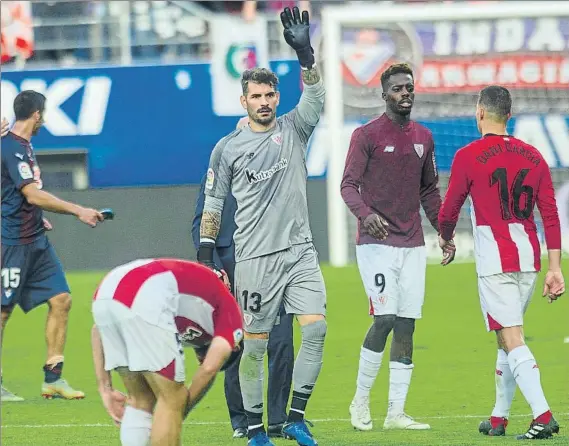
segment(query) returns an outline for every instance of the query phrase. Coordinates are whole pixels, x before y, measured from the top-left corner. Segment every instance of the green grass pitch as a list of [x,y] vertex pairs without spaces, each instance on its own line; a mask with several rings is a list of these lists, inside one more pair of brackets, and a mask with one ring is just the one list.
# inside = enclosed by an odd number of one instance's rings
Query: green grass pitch
[[[485,332],[478,300],[474,264],[454,264],[445,268],[429,264],[427,276],[427,291],[423,318],[416,327],[414,361],[416,365],[406,408],[409,414],[432,425],[432,430],[420,432],[385,432],[381,429],[386,410],[388,371],[385,360],[372,394],[372,415],[376,424],[372,432],[355,432],[349,423],[348,407],[354,392],[360,345],[369,326],[368,305],[356,267],[340,269],[323,268],[328,292],[328,328],[323,369],[307,411],[307,418],[316,424],[312,430],[320,445],[460,445],[511,444],[515,442],[513,435],[525,432],[531,419],[529,408],[517,390],[507,438],[487,438],[477,432],[478,422],[490,414],[494,400],[494,368],[496,352],[494,336]],[[72,385],[85,391],[88,397],[81,401],[44,400],[39,396],[45,350],[43,336],[46,308],[37,309],[25,317],[18,309],[8,324],[2,357],[5,384],[11,390],[26,398],[26,402],[2,404],[2,444],[7,446],[26,445],[42,446],[57,445],[119,445],[119,431],[110,423],[97,394],[92,366],[90,339],[92,317],[90,311],[91,297],[103,273],[69,273],[74,298],[67,343],[64,375]],[[561,434],[547,444],[569,446],[569,344],[563,342],[569,335],[569,300],[566,296],[551,306],[540,295],[542,283],[541,279],[526,319],[526,338],[540,365],[542,381],[548,400],[561,426]],[[185,423],[183,445],[213,446],[245,444],[245,440],[232,440],[222,388],[222,379],[218,379],[214,387]],[[192,355],[188,355],[188,374],[196,367]],[[277,445],[293,445],[287,441],[276,441]],[[296,348],[300,344],[297,329]],[[565,261],[564,270],[568,271],[569,263]]]

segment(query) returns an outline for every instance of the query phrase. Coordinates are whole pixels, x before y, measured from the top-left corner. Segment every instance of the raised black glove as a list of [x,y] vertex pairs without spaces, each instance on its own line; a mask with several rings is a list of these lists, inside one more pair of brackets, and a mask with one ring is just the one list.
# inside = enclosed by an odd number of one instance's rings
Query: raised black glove
[[314,53],[310,43],[310,36],[309,15],[308,11],[303,11],[301,20],[299,8],[295,6],[292,11],[287,7],[280,15],[284,29],[283,33],[286,43],[296,51],[299,62],[301,66],[308,69],[312,68],[315,62]]

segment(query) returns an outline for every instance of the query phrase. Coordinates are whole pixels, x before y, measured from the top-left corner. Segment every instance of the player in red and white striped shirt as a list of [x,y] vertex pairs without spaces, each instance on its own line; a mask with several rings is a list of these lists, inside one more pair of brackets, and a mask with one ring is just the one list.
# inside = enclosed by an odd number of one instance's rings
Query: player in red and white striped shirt
[[[234,298],[218,275],[208,268],[197,263],[174,259],[146,259],[131,262],[113,269],[103,280],[96,292],[92,308],[95,324],[92,335],[94,361],[99,390],[106,409],[116,422],[121,424],[121,441],[123,446],[145,445],[178,446],[180,442],[182,421],[208,391],[217,373],[236,357],[243,336],[242,315]],[[184,346],[194,347],[200,364],[187,390],[184,385],[185,377]],[[125,397],[112,388],[110,370],[115,370],[120,374],[128,394],[124,408]]]
[[480,432],[490,435],[504,435],[516,383],[533,410],[534,419],[528,432],[519,439],[549,438],[560,429],[552,415],[540,384],[540,373],[533,355],[524,342],[523,317],[532,296],[540,267],[540,248],[533,211],[536,203],[542,217],[549,258],[549,268],[545,278],[543,293],[553,303],[565,290],[561,266],[561,231],[550,170],[545,160],[536,148],[514,137],[507,135],[506,124],[511,115],[511,97],[508,90],[499,86],[488,86],[480,92],[476,113],[477,125],[483,137],[458,151],[453,161],[448,190],[439,214],[440,244],[443,249],[452,237],[461,208],[469,194],[471,199],[475,252],[481,307],[488,331],[496,331],[498,343],[498,354],[496,368],[496,404],[490,420],[481,423]]

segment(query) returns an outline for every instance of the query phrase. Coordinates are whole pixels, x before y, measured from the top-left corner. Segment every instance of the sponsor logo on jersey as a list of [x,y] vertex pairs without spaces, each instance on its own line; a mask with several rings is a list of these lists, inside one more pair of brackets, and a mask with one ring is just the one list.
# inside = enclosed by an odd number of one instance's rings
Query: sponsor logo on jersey
[[414,147],[415,151],[419,157],[419,158],[423,158],[422,157],[424,153],[424,148],[423,144],[414,144]]
[[394,152],[395,147],[393,146],[386,146],[384,150],[384,152],[390,153]]
[[213,188],[214,184],[215,176],[214,172],[212,168],[209,168],[207,172],[207,175],[205,187],[209,190],[210,190]]
[[18,163],[18,170],[20,175],[22,179],[26,180],[28,179],[32,179],[34,176],[31,169],[29,164],[25,162],[22,162]]
[[15,153],[15,156],[21,160],[23,160],[24,155],[20,153]]
[[279,171],[284,170],[288,165],[288,159],[282,158],[281,160],[269,169],[264,171],[256,172],[255,170],[245,169],[247,180],[250,184],[255,184],[259,182],[264,181],[271,179],[273,175]]

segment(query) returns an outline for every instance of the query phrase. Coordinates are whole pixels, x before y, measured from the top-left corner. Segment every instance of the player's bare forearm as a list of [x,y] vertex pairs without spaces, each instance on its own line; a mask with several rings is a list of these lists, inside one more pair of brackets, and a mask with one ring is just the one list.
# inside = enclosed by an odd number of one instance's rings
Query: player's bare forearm
[[200,239],[206,239],[215,241],[219,233],[221,222],[221,214],[216,211],[204,211],[202,217],[200,228]]
[[102,343],[99,332],[95,324],[92,329],[91,339],[92,345],[93,357],[97,386],[100,392],[112,388],[111,372],[106,371],[104,367],[104,353]]
[[304,68],[301,69],[303,82],[307,85],[314,85],[318,83],[320,81],[321,77],[320,73],[317,66],[315,64],[313,67],[308,69]]
[[189,399],[187,409],[189,411],[193,410],[197,405],[203,398],[214,384],[217,372],[205,371],[204,370],[203,366],[200,366],[193,377],[189,389]]
[[561,271],[561,249],[548,249],[548,264],[549,262],[548,269],[551,271]]
[[74,215],[78,217],[81,207],[73,203],[68,202],[38,188],[35,182],[22,187],[22,192],[28,202],[33,205],[37,206],[44,210],[56,213]]

